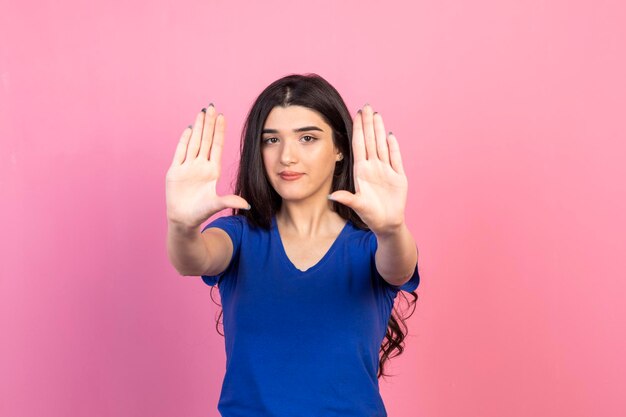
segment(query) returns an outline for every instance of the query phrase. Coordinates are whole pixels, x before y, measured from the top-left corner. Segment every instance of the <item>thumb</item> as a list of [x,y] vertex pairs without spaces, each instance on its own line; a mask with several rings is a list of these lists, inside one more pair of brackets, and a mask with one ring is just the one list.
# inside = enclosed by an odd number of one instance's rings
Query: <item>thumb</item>
[[226,208],[235,208],[248,210],[250,207],[249,203],[241,197],[233,194],[220,197],[220,201],[224,206]]
[[354,209],[354,206],[356,202],[356,195],[348,191],[344,190],[340,190],[332,193],[328,195],[329,199],[340,203]]

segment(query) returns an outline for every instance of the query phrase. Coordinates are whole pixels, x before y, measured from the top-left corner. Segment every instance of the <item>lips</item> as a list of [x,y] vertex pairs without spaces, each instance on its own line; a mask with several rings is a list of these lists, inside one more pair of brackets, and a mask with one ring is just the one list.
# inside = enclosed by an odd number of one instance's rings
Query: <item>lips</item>
[[294,180],[300,178],[303,174],[301,173],[284,171],[279,174],[282,179],[289,180]]

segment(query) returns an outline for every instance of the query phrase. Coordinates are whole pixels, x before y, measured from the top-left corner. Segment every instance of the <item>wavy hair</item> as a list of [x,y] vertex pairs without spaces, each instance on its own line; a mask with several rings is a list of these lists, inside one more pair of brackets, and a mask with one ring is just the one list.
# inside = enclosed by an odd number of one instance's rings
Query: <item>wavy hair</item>
[[[254,102],[246,118],[242,132],[240,146],[240,160],[236,180],[235,193],[249,202],[252,208],[248,210],[232,209],[232,215],[243,215],[251,225],[267,229],[271,228],[271,218],[281,207],[282,199],[269,182],[263,164],[261,149],[261,141],[263,126],[271,110],[277,106],[299,105],[316,111],[332,129],[333,143],[345,157],[336,163],[331,189],[331,193],[337,190],[347,190],[354,193],[355,189],[353,173],[352,132],[352,118],[340,94],[328,81],[313,72],[305,74],[290,74],[275,81],[265,88]],[[414,310],[406,317],[402,317],[394,305],[384,339],[380,349],[378,378],[384,377],[384,364],[388,359],[401,355],[404,349],[404,341],[407,330],[405,320],[412,315]],[[352,222],[358,229],[370,230],[354,210],[338,202],[331,201],[332,209],[343,218]],[[216,331],[223,336],[218,327],[224,310],[220,309],[216,324]],[[418,295],[412,291],[413,301],[408,304],[415,306]],[[211,299],[213,293],[214,285],[211,289]],[[395,349],[399,353],[391,355]]]

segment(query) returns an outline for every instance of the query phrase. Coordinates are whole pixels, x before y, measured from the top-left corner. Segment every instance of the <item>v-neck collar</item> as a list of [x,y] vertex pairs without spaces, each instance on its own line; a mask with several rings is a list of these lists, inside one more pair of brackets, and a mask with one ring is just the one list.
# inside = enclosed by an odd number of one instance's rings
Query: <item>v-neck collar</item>
[[271,230],[278,243],[280,255],[278,255],[283,257],[285,262],[288,266],[288,268],[300,274],[306,274],[314,272],[324,265],[329,257],[330,257],[338,245],[339,240],[342,239],[344,234],[346,234],[349,227],[350,220],[347,220],[342,229],[321,259],[314,265],[303,271],[296,267],[288,256],[285,249],[277,224],[275,214],[272,218],[272,225]]

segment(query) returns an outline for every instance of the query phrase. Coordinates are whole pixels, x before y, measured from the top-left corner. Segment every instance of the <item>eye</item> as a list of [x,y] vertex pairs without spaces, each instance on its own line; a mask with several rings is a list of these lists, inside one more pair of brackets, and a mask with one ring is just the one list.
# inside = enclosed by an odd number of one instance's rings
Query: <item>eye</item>
[[[273,140],[278,140],[278,138],[274,137],[270,137],[268,138],[262,139],[262,143],[265,144],[272,144],[277,143]],[[314,137],[309,135],[306,135],[301,138],[305,143],[310,143],[318,139]]]
[[305,142],[309,143],[314,141],[317,139],[314,137],[310,136],[306,135],[308,136],[303,136],[302,139],[306,138],[310,138],[310,140],[305,140]]
[[266,138],[262,140],[262,143],[266,144],[271,143],[276,143],[274,142],[270,142],[274,139],[278,139],[274,137],[269,137],[271,138]]

